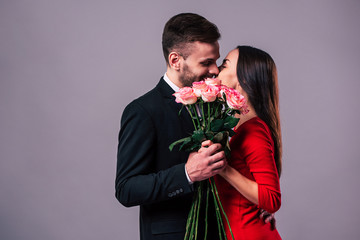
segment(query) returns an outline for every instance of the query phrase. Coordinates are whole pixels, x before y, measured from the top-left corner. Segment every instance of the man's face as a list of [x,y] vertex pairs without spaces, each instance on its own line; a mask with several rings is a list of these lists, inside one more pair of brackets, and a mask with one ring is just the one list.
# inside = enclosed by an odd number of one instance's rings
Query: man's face
[[219,46],[218,42],[212,43],[195,42],[190,44],[191,51],[190,55],[185,59],[183,59],[179,75],[179,79],[183,86],[191,86],[193,82],[202,80],[208,77],[216,76],[219,72],[218,68],[216,64],[216,60],[220,57],[219,52]]

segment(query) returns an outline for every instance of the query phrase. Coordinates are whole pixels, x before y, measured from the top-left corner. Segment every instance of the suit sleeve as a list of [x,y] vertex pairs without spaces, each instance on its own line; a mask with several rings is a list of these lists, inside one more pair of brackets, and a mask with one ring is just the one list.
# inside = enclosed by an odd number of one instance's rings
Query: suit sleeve
[[270,213],[274,213],[280,208],[281,204],[281,194],[279,180],[274,158],[274,154],[272,141],[271,136],[262,126],[256,126],[255,130],[249,134],[246,138],[246,144],[245,146],[248,150],[245,159],[250,170],[255,180],[258,184],[258,188],[259,208],[263,209]]
[[188,193],[192,191],[185,174],[185,164],[179,164],[158,172],[154,172],[156,161],[157,137],[153,120],[147,112],[137,103],[133,102],[125,108],[121,121],[121,127],[119,135],[119,139],[117,159],[117,168],[115,185],[116,197],[120,203],[127,207],[138,205],[149,204],[170,199]]

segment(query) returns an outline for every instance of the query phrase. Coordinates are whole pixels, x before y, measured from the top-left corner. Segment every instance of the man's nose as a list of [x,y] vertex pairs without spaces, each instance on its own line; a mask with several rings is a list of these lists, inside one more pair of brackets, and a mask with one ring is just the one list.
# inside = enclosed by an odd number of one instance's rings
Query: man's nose
[[209,73],[216,76],[219,74],[219,70],[216,64],[212,64],[209,69]]

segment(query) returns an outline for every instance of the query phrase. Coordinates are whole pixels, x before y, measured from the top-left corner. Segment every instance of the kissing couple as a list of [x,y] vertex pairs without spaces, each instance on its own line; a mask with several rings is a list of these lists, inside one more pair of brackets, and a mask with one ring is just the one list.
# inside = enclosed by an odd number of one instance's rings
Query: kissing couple
[[[152,90],[128,104],[122,115],[118,143],[117,164],[115,184],[115,195],[119,202],[126,207],[140,206],[140,240],[156,239],[175,240],[185,239],[186,225],[195,190],[194,184],[214,177],[220,199],[233,233],[226,229],[226,239],[282,239],[274,226],[275,220],[273,214],[280,208],[281,200],[279,177],[281,173],[281,160],[282,146],[279,113],[279,97],[276,65],[270,55],[264,51],[250,46],[238,46],[229,52],[219,68],[216,63],[219,56],[219,44],[220,34],[217,26],[200,15],[192,13],[181,13],[171,18],[165,25],[162,37],[162,46],[167,69],[157,85]],[[182,104],[176,102],[174,94],[183,88],[213,77],[221,80],[221,84],[238,91],[244,96],[248,109],[248,114],[235,116],[240,119],[234,129],[235,134],[230,139],[231,156],[227,158],[221,144],[210,141],[204,141],[200,149],[190,153],[182,151],[169,151],[169,145],[178,140],[189,136],[195,129],[188,111],[181,111]],[[218,231],[214,206],[209,206],[208,225],[204,225],[202,216],[197,226],[197,239],[220,239]]]

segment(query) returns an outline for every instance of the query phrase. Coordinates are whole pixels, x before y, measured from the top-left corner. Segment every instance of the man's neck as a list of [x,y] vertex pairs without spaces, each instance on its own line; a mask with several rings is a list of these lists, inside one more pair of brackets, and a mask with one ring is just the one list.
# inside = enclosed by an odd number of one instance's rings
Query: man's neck
[[182,88],[183,87],[180,81],[179,82],[177,71],[176,73],[173,69],[167,68],[166,74],[170,81],[179,88]]
[[168,76],[166,72],[164,75],[164,79],[167,84],[175,91],[173,92],[178,92],[180,88],[172,82],[170,78]]

